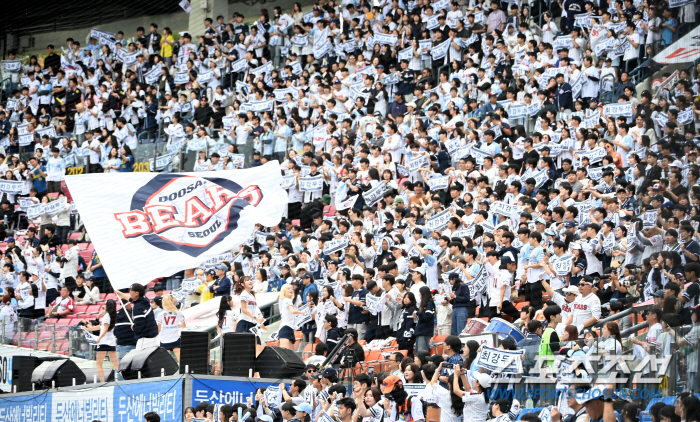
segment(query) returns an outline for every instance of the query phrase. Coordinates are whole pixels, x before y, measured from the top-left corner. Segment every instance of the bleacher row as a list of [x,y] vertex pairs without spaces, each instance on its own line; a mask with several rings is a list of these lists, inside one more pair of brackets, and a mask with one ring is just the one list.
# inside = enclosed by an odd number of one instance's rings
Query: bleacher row
[[[97,316],[107,300],[118,300],[116,294],[112,293],[109,294],[101,293],[99,302],[91,305],[77,305],[74,311],[65,317],[59,319],[55,318],[49,318],[38,324],[30,327],[30,331],[21,332],[21,347],[25,347],[65,355],[69,355],[69,330],[79,324],[82,319],[89,320],[97,319]],[[11,338],[11,345],[19,345],[20,332],[15,332]],[[148,291],[146,295],[149,299],[155,297],[154,291]],[[157,281],[153,281],[147,285],[147,289],[153,287]],[[53,349],[54,333],[55,330],[55,349]],[[171,291],[164,291],[164,295],[168,295]],[[22,328],[22,321],[17,325]]]

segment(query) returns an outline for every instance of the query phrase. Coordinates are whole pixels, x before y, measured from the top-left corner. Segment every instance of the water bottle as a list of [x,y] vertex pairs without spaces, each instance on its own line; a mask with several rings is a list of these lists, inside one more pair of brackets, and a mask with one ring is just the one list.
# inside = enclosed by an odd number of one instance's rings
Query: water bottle
[[8,218],[6,214],[4,217],[4,223],[5,227],[8,227]]

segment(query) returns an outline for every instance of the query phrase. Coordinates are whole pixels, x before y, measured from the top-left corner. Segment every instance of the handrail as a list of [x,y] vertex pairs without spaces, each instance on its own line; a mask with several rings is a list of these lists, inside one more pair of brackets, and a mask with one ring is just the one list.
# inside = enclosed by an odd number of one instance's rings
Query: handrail
[[647,322],[643,322],[634,326],[629,328],[630,329],[625,330],[620,333],[622,338],[626,338],[632,334],[634,334],[638,331],[645,328],[649,327],[649,326]]
[[645,311],[651,305],[639,305],[641,306],[632,307],[610,316],[604,319],[600,320],[594,324],[594,328],[599,328],[603,326],[606,322],[613,322],[639,311]]

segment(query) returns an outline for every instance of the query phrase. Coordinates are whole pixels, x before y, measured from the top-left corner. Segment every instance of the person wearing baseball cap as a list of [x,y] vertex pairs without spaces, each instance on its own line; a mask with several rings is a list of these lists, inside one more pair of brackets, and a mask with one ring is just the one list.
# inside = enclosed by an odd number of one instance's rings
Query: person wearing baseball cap
[[229,295],[231,291],[231,282],[226,274],[229,269],[226,265],[222,264],[215,267],[218,280],[213,284],[209,286],[209,292],[214,293],[214,297],[219,297]]
[[[464,422],[480,422],[488,420],[489,406],[489,392],[487,391],[491,386],[491,375],[477,371],[472,374],[473,380],[470,384],[460,365],[455,365],[455,374],[460,374],[460,382],[454,381],[452,388],[452,392],[456,395],[462,397],[464,404],[463,414],[464,416]],[[464,391],[459,387],[463,385]]]

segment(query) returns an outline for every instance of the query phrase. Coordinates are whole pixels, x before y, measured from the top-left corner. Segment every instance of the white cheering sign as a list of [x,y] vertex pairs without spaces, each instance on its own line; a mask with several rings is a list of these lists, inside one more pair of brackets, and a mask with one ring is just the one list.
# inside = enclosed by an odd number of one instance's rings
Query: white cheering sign
[[10,194],[21,194],[23,190],[24,181],[20,181],[0,180],[0,192]]
[[605,157],[606,153],[605,149],[602,147],[597,147],[589,151],[577,151],[577,155],[579,156],[579,160],[581,160],[588,157],[590,164],[594,164],[600,161]]
[[572,268],[573,260],[571,255],[565,253],[561,258],[557,258],[553,255],[550,260],[553,265],[555,270],[558,275],[564,275],[569,274]]
[[377,43],[381,44],[392,45],[392,46],[398,41],[398,37],[396,35],[388,34],[383,34],[375,33],[374,36],[374,42]]
[[274,100],[264,100],[260,101],[256,101],[244,104],[241,105],[240,110],[243,112],[251,111],[253,112],[257,112],[272,111],[274,107]]
[[332,50],[332,46],[329,40],[325,38],[325,40],[318,43],[314,45],[314,47],[313,54],[316,59],[320,59],[324,57]]
[[409,47],[405,49],[398,52],[398,59],[399,61],[406,60],[411,60],[413,56],[413,47]]
[[435,191],[443,189],[447,189],[449,182],[449,176],[443,176],[439,177],[435,177],[427,181],[430,188],[431,191]]
[[509,118],[516,119],[523,118],[528,116],[528,106],[524,104],[520,104],[522,105],[513,105],[509,108],[508,113]]
[[414,158],[409,161],[408,166],[408,170],[411,172],[415,172],[419,170],[421,168],[425,168],[429,167],[429,161],[428,157],[424,155],[420,155],[420,156]]
[[449,209],[446,209],[437,214],[430,217],[426,222],[425,226],[428,230],[432,231],[436,231],[441,229],[445,227],[449,221],[452,216],[452,214]]
[[601,57],[605,51],[610,50],[614,48],[615,40],[615,38],[605,38],[602,40],[598,41],[594,49],[594,52],[597,57]]
[[161,75],[162,67],[161,63],[159,63],[155,66],[145,74],[144,73],[144,78],[147,84],[152,85],[156,83],[158,79]]
[[570,49],[574,48],[573,47],[573,40],[571,35],[566,35],[568,36],[559,36],[553,41],[552,46],[554,50],[560,50],[565,48]]
[[688,108],[678,113],[678,115],[677,119],[679,123],[683,125],[687,125],[691,123],[693,120],[693,110],[692,108]]
[[299,190],[303,192],[310,192],[317,191],[323,189],[323,175],[316,175],[318,176],[303,177],[299,179]]
[[658,210],[647,210],[641,216],[642,222],[643,220],[643,225],[644,229],[650,228],[651,227],[655,227],[657,222],[658,216]]
[[331,240],[324,243],[323,253],[326,255],[329,255],[335,252],[345,249],[349,245],[349,241],[345,236],[340,238]]
[[174,83],[177,85],[185,84],[189,82],[190,78],[188,72],[177,72],[174,76]]
[[17,60],[3,60],[3,67],[5,71],[12,72],[18,72],[21,68],[21,61]]
[[540,102],[536,102],[529,105],[527,110],[530,117],[534,117],[542,110],[542,106]]
[[632,104],[628,102],[620,103],[605,104],[603,112],[606,117],[617,117],[619,116],[630,117],[634,116],[634,112],[632,106]]
[[281,186],[284,189],[288,189],[294,187],[296,184],[297,179],[297,175],[295,174],[290,174],[292,175],[287,175],[282,177],[282,181]]
[[387,189],[385,182],[381,182],[371,189],[367,191],[362,193],[364,200],[366,205],[371,207],[375,204],[381,199],[383,198],[384,193]]
[[244,58],[241,59],[236,61],[231,64],[231,71],[235,73],[245,72],[244,71],[249,68],[247,60]]
[[[287,194],[280,186],[282,178],[278,162],[274,161],[252,169],[208,172],[201,177],[192,173],[129,173],[125,174],[109,173],[66,176],[66,181],[105,269],[109,273],[112,286],[117,289],[127,288],[136,280],[148,280],[198,266],[201,262],[225,252],[249,239],[256,223],[269,227],[278,224],[287,204]],[[131,265],[122,265],[127,256]]]
[[433,60],[438,60],[442,58],[447,54],[450,44],[451,41],[449,39],[444,42],[438,45],[433,47],[431,53]]
[[498,349],[486,346],[482,346],[481,350],[477,358],[477,366],[488,370],[500,373],[511,373],[515,374],[522,373],[522,356],[525,352],[525,350],[518,350],[514,351]]

